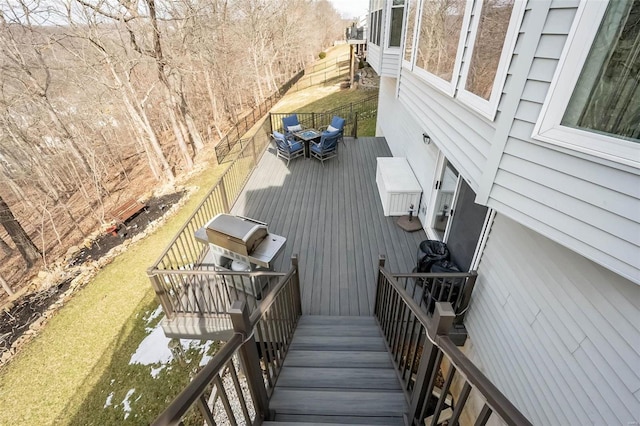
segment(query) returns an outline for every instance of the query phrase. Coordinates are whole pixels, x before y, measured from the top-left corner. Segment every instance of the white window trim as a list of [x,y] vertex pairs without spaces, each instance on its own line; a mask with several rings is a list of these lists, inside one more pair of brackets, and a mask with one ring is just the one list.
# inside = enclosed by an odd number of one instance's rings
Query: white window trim
[[[418,32],[420,16],[416,15],[412,31],[413,31],[413,44],[411,56],[410,61],[405,60],[405,53],[407,38],[407,34],[409,30],[408,25],[408,9],[407,5],[408,1],[406,0],[405,3],[405,11],[403,19],[403,24],[405,28],[404,34],[401,45],[401,62],[403,67],[411,71],[413,70],[413,65],[415,62],[416,51],[415,44]],[[416,14],[420,12],[422,4],[422,0],[417,0],[415,5],[416,9]]]
[[478,2],[476,8],[472,25],[467,57],[463,67],[461,79],[461,87],[457,95],[458,99],[476,112],[492,121],[494,120],[502,92],[506,81],[509,64],[514,50],[526,7],[526,0],[516,0],[514,4],[497,70],[489,100],[487,100],[471,92],[466,90],[466,84],[475,46],[483,6],[483,2]]
[[532,134],[531,138],[636,168],[640,167],[640,144],[622,139],[584,130],[562,126],[561,122],[596,35],[594,23],[600,23],[607,9],[609,1],[582,1],[579,7],[553,79],[539,117]]
[[[403,43],[401,38],[400,42],[400,46],[391,46],[389,45],[391,33],[392,17],[393,5],[393,1],[389,1],[387,4],[386,22],[387,20],[386,27],[388,30],[387,35],[385,38],[385,49],[391,52],[398,52],[401,50]],[[404,0],[404,3],[402,7],[403,13],[401,25],[402,25],[401,32],[401,36],[402,38],[402,31],[404,27],[405,12],[407,0]]]
[[[414,65],[414,73],[420,77],[428,83],[448,95],[453,97],[460,74],[460,72],[466,39],[466,35],[468,31],[469,23],[473,6],[473,0],[467,0],[462,24],[460,32],[458,47],[451,80],[447,81],[415,65],[417,53],[417,48],[414,48],[412,61]],[[422,10],[425,2],[422,2],[419,12],[418,29],[422,27]],[[416,46],[415,41],[420,42],[416,38],[413,45]]]

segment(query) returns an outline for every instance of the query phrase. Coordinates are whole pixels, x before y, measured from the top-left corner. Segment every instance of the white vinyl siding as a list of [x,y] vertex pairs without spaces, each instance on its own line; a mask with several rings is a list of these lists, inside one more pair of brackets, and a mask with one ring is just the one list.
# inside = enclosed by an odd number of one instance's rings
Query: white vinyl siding
[[[611,167],[598,159],[587,155],[577,156],[547,144],[534,141],[531,136],[559,59],[576,10],[575,6],[570,8],[551,9],[547,15],[515,114],[494,179],[487,203],[490,207],[507,210],[511,216],[558,242],[636,282],[640,282],[640,180],[637,173]],[[522,38],[517,42],[515,54],[519,54],[529,40]],[[531,23],[526,15],[523,30]],[[573,6],[566,1],[562,6]]]
[[492,123],[478,115],[440,91],[427,84],[419,77],[403,68],[400,79],[399,98],[409,112],[424,128],[431,137],[434,143],[440,148],[464,177],[468,180],[471,187],[476,191],[495,130]]
[[498,213],[491,230],[478,270],[479,277],[474,292],[470,309],[465,321],[480,363],[491,380],[536,424],[628,424],[639,419],[640,363],[640,287],[506,217]]
[[398,69],[400,65],[400,51],[397,49],[390,51],[386,50],[383,52],[382,59],[380,74],[381,77],[389,77],[396,78],[398,73]]
[[367,46],[367,50],[366,57],[367,62],[375,72],[379,75],[381,74],[382,56],[382,50],[380,47],[373,44],[370,41]]

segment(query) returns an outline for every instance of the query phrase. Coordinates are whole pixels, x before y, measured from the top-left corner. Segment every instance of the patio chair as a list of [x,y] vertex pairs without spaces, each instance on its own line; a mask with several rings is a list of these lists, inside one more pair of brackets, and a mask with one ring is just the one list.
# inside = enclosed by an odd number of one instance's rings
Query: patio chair
[[282,118],[283,126],[283,130],[285,135],[289,135],[295,132],[302,130],[302,127],[298,120],[297,114],[294,114],[289,116]]
[[301,142],[294,141],[289,139],[281,133],[274,131],[272,137],[276,145],[277,151],[277,157],[281,157],[287,160],[287,168],[291,159],[304,155],[304,148]]
[[325,132],[322,134],[319,142],[312,142],[310,148],[310,154],[315,158],[321,161],[321,162],[324,167],[324,161],[333,157],[337,156],[337,143],[340,137],[340,132],[337,130],[333,132]]
[[332,120],[330,125],[323,127],[319,129],[322,133],[330,133],[335,131],[339,131],[340,137],[339,135],[339,140],[343,142],[344,141],[343,136],[345,123],[345,119],[337,116],[332,116]]

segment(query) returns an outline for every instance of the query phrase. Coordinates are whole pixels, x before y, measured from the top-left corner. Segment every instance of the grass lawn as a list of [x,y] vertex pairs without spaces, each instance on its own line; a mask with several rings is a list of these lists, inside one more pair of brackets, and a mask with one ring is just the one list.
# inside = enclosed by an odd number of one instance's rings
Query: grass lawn
[[[164,364],[129,364],[133,357],[153,335],[150,331],[160,318],[155,316],[157,303],[145,271],[159,256],[210,188],[216,183],[228,164],[208,168],[191,178],[186,184],[199,186],[184,206],[154,233],[132,245],[111,263],[105,267],[56,314],[37,337],[24,347],[14,360],[0,371],[0,425],[96,424],[149,424],[188,383],[190,373],[199,367],[203,354],[210,355],[217,346],[194,342],[186,349],[183,361],[174,360]],[[316,109],[355,102],[360,92],[370,96],[370,91],[347,91],[319,86],[285,96],[277,107],[288,111],[293,105],[302,108],[314,100],[326,102],[309,108]],[[329,51],[325,61],[333,60],[340,55],[339,47]]]

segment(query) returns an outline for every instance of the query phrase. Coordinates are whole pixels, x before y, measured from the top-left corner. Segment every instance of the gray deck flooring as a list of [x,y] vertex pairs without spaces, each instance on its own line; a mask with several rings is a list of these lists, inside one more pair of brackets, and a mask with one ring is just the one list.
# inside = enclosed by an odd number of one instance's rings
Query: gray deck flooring
[[275,263],[275,271],[289,270],[291,254],[298,253],[301,278],[303,314],[324,315],[373,315],[378,258],[381,253],[387,257],[387,269],[393,272],[410,272],[415,266],[416,252],[420,241],[427,239],[424,232],[407,233],[397,226],[393,217],[384,217],[375,179],[377,157],[389,157],[391,154],[384,138],[345,138],[337,157],[326,161],[324,165],[314,159],[298,158],[291,161],[287,169],[286,161],[275,157],[275,148],[269,147],[232,209],[232,213],[268,222],[269,232],[287,237],[285,249]]
[[275,421],[297,421],[341,424],[372,424],[403,425],[403,417],[407,408],[406,399],[377,324],[373,317],[352,319],[341,317],[315,316],[302,316],[293,338],[269,405],[276,412]]

